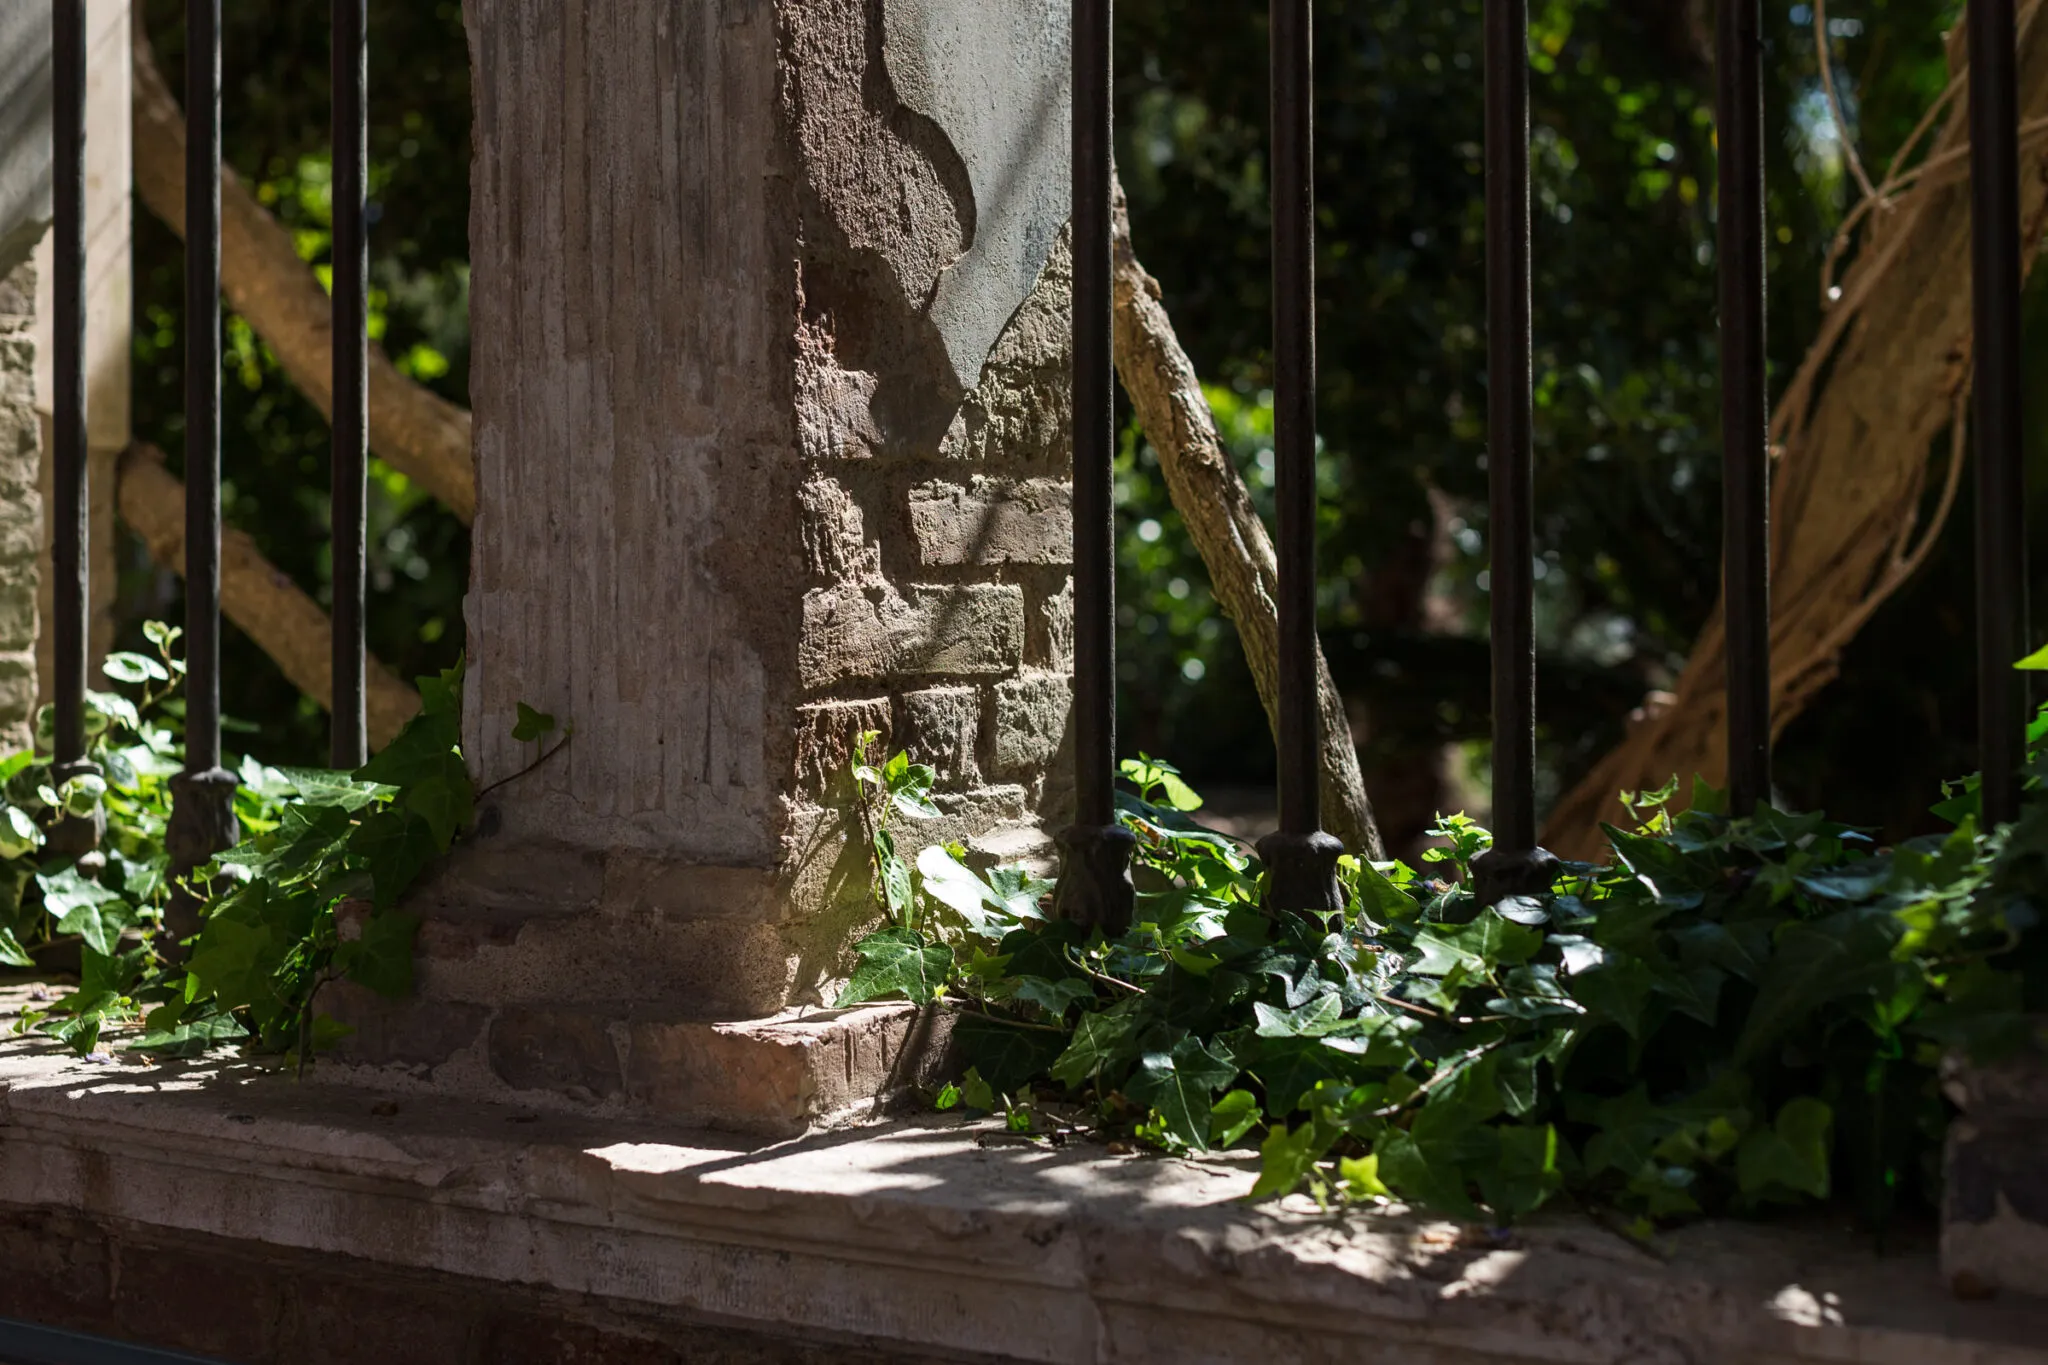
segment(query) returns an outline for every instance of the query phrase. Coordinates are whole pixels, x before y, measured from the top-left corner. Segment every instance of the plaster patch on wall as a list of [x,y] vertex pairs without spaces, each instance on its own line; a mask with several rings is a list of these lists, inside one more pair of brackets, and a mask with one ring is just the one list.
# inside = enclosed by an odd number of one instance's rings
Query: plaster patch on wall
[[929,308],[962,391],[972,391],[1004,327],[1030,294],[1070,213],[1071,77],[1069,5],[1062,0],[885,0],[884,53],[894,87],[904,105],[934,122],[949,139],[966,167],[974,201],[973,235],[964,252],[941,271]]

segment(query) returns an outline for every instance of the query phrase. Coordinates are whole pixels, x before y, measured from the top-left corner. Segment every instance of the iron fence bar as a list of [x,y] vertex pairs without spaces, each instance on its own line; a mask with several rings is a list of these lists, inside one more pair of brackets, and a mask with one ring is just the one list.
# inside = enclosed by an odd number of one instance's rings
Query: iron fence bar
[[[165,839],[173,876],[181,876],[237,842],[238,830],[233,807],[236,778],[221,766],[219,653],[221,524],[219,425],[221,408],[220,247],[220,0],[186,0],[186,426],[185,431],[186,551],[186,760],[183,772],[173,780],[174,808]],[[171,954],[197,927],[197,903],[189,893],[177,892],[167,910]]]
[[2021,340],[2021,253],[2015,12],[2013,0],[1970,0],[1968,24],[1973,239],[1979,715],[1982,810],[1987,827],[2017,819],[2020,809],[2025,726],[2024,691],[2012,666],[2024,651],[2026,606]]
[[1311,0],[1272,0],[1270,11],[1272,217],[1278,599],[1277,735],[1279,830],[1259,845],[1270,874],[1267,905],[1274,910],[1330,911],[1343,907],[1335,871],[1342,844],[1320,829],[1316,603],[1316,452],[1317,402],[1313,115],[1313,21]]
[[331,759],[334,768],[353,769],[367,762],[365,602],[365,506],[367,459],[367,284],[368,250],[365,210],[367,159],[367,39],[364,0],[332,0],[333,388],[331,507],[333,569]]
[[1526,0],[1485,0],[1485,183],[1488,361],[1489,594],[1492,671],[1492,804],[1496,846],[1475,865],[1475,888],[1483,902],[1549,889],[1557,860],[1536,845],[1533,451],[1533,393],[1530,213],[1528,12]]
[[1074,730],[1077,774],[1076,823],[1061,835],[1064,857],[1057,898],[1061,915],[1117,933],[1128,927],[1136,898],[1128,867],[1135,839],[1119,822],[1115,807],[1115,549],[1112,454],[1115,448],[1112,263],[1112,0],[1074,0],[1072,43],[1072,221],[1074,264],[1073,300]]
[[[85,0],[57,0],[52,9],[53,97],[53,475],[52,519],[54,724],[53,775],[57,784],[98,770],[87,758],[84,700],[89,659],[89,472],[85,370],[85,163],[86,64]],[[96,842],[97,822],[63,819],[51,833],[64,851],[82,852]]]
[[1533,500],[1527,0],[1487,0],[1485,46],[1488,369],[1489,578],[1493,677],[1492,803],[1496,840],[1505,849],[1527,849],[1535,845],[1534,775]]
[[1718,249],[1722,416],[1724,455],[1723,487],[1728,773],[1732,813],[1747,816],[1770,797],[1771,784],[1771,623],[1769,545],[1769,426],[1766,343],[1766,213],[1764,157],[1762,17],[1760,0],[1720,0],[1717,36]]

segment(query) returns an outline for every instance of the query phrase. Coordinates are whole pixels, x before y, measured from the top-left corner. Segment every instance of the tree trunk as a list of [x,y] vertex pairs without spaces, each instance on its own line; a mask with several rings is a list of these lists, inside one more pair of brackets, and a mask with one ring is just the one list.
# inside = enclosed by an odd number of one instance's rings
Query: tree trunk
[[[1270,723],[1274,720],[1278,670],[1277,568],[1274,547],[1223,442],[1193,366],[1176,337],[1154,281],[1137,261],[1131,242],[1127,203],[1118,187],[1114,239],[1115,344],[1117,371],[1159,460],[1170,493],[1209,572],[1217,599],[1234,623]],[[1384,857],[1384,848],[1364,786],[1344,704],[1318,646],[1322,820],[1352,853],[1376,859]]]
[[[1780,455],[1772,486],[1773,728],[1780,733],[1836,675],[1842,650],[1881,603],[1917,570],[1953,503],[1971,375],[1972,304],[1966,101],[1958,99],[1920,177],[1876,216],[1820,335],[1791,384],[1773,426]],[[1555,807],[1543,835],[1545,846],[1566,857],[1602,857],[1601,821],[1624,819],[1617,793],[1658,788],[1675,776],[1722,784],[1727,767],[1723,609],[1717,606],[1670,697],[1644,708],[1629,734]],[[2048,117],[2048,23],[2035,18],[2019,35],[2022,122]],[[2039,243],[2048,227],[2048,142],[2035,138],[2023,146],[2022,209],[2029,242]],[[1953,432],[1944,495],[1928,525],[1919,525],[1933,446],[1946,428]],[[1961,41],[1951,34],[1951,66],[1960,66]]]

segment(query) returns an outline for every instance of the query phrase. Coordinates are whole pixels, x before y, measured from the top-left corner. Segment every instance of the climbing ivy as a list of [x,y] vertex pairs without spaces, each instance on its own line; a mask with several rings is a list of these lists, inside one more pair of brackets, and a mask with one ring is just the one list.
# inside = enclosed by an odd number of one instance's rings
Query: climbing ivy
[[919,919],[902,916],[858,945],[861,967],[842,1003],[891,995],[954,1010],[968,1077],[938,1093],[938,1105],[1002,1110],[1015,1130],[1091,1132],[1176,1153],[1258,1143],[1260,1198],[1305,1191],[1323,1204],[1398,1199],[1459,1217],[1508,1223],[1563,1195],[1636,1222],[1840,1197],[1880,1222],[1904,1199],[1933,1192],[1945,1112],[1935,1068],[1947,1050],[2007,1048],[2025,1036],[2020,979],[2008,956],[2033,913],[2015,869],[2048,867],[2048,820],[2037,807],[2013,833],[1983,835],[1961,785],[1949,792],[1953,832],[1884,849],[1825,817],[1770,809],[1731,819],[1720,793],[1698,785],[1690,811],[1672,813],[1673,789],[1630,797],[1634,829],[1609,828],[1611,864],[1566,864],[1548,892],[1480,905],[1470,870],[1491,836],[1465,817],[1443,818],[1422,867],[1344,860],[1345,910],[1329,915],[1263,913],[1261,867],[1241,844],[1194,822],[1200,799],[1170,766],[1148,758],[1126,763],[1121,818],[1137,836],[1138,913],[1132,930],[1114,938],[1048,917],[1047,885],[1014,868],[973,873],[956,850],[929,850],[917,860]]
[[[89,1055],[120,1025],[125,1048],[157,1056],[186,1055],[233,1041],[304,1060],[342,1031],[314,1008],[323,985],[345,978],[392,997],[409,992],[416,919],[397,908],[399,898],[470,820],[475,796],[459,750],[461,667],[419,681],[423,709],[388,746],[356,773],[269,766],[245,757],[234,803],[245,839],[174,888],[164,851],[172,777],[182,769],[181,661],[174,653],[178,630],[154,622],[145,631],[158,654],[113,654],[103,670],[120,691],[86,693],[90,756],[104,774],[50,787],[50,708],[39,715],[38,746],[0,761],[0,964],[76,970],[78,986],[22,1013],[17,1031],[39,1031]],[[91,820],[97,811],[106,823],[99,850],[80,856],[54,851],[49,831],[65,816]],[[169,951],[164,911],[181,890],[201,901],[201,929],[180,954]],[[553,719],[522,706],[519,725],[537,739],[554,729]]]

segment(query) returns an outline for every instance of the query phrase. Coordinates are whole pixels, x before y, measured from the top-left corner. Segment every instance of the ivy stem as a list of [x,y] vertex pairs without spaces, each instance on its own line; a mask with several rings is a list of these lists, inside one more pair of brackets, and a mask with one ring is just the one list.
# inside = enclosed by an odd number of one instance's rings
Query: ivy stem
[[974,1016],[1007,1026],[1030,1030],[1057,1033],[1063,1036],[1070,1032],[1065,1027],[1039,1024],[1004,1017],[983,1009],[970,1007],[952,1000],[937,999],[933,1003],[960,1013]]
[[1095,982],[1114,987],[1136,994],[1145,994],[1143,988],[1091,969],[1087,965],[1070,954],[1063,951],[1065,960]]
[[474,800],[479,801],[484,797],[504,786],[536,771],[569,745],[573,737],[573,732],[565,732],[559,742],[526,767],[494,782],[476,792]]

